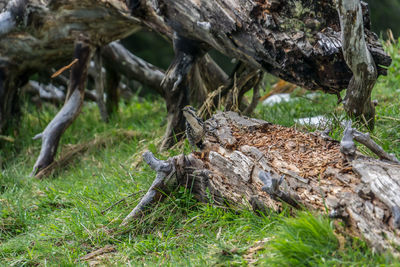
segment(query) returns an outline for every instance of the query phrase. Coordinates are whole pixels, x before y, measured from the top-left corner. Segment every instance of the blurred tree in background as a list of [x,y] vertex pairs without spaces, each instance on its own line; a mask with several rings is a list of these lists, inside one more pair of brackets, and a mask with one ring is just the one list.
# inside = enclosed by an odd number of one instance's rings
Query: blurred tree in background
[[369,5],[369,7],[371,16],[372,30],[377,33],[383,33],[383,37],[385,37],[387,29],[391,29],[395,37],[400,37],[400,0],[368,0],[366,1]]

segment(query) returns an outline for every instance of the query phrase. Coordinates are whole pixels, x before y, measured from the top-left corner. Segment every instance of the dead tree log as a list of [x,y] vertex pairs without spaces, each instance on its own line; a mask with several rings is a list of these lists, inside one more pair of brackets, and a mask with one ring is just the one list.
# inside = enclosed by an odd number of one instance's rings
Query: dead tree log
[[[241,0],[229,1],[225,0],[207,1],[185,0],[170,0],[160,1],[142,0],[133,12],[134,16],[149,23],[149,27],[155,27],[161,17],[181,36],[207,44],[224,54],[238,59],[258,69],[262,69],[283,79],[311,90],[322,89],[327,92],[336,93],[347,87],[352,75],[343,57],[341,50],[342,46],[339,17],[334,2],[308,1],[247,1]],[[369,31],[369,18],[367,5],[363,3],[363,15],[365,26],[364,30],[368,47],[378,68],[379,75],[385,73],[385,69],[378,65],[388,66],[391,60],[385,53],[376,35]]]
[[34,175],[53,162],[57,149],[60,138],[63,133],[79,114],[83,103],[88,68],[93,51],[93,50],[85,37],[80,36],[76,43],[74,56],[78,61],[72,68],[66,102],[63,107],[50,123],[48,125],[43,132],[35,136],[34,139],[42,139],[42,145],[40,153],[32,171],[31,175]]
[[[326,138],[317,133],[304,133],[291,128],[274,125],[264,121],[240,116],[233,112],[217,114],[207,121],[209,128],[204,141],[205,147],[202,151],[173,157],[164,162],[152,160],[161,164],[168,164],[168,169],[161,172],[152,166],[159,175],[174,177],[176,183],[188,188],[199,201],[211,202],[217,205],[239,206],[243,208],[250,207],[261,210],[267,208],[279,211],[285,203],[295,208],[306,208],[325,214],[328,208],[330,218],[344,221],[347,233],[362,237],[378,250],[390,250],[396,253],[400,240],[397,231],[400,224],[399,210],[400,204],[399,189],[400,191],[400,164],[396,162],[365,157],[355,150],[351,161],[341,153],[340,142]],[[167,186],[158,180],[157,186],[152,186],[151,190],[161,189],[165,193]],[[133,216],[128,216],[123,222],[123,226],[140,214],[135,212]],[[152,203],[147,201],[140,208],[141,212]],[[146,158],[150,157],[147,152]]]
[[[1,61],[0,69],[4,76],[3,89],[5,97],[1,99],[1,118],[9,117],[9,107],[14,101],[15,92],[20,82],[26,83],[30,74],[57,65],[64,65],[73,51],[73,42],[80,33],[85,33],[96,47],[101,47],[110,42],[128,35],[141,27],[146,27],[171,38],[173,30],[180,36],[212,47],[229,56],[234,57],[254,67],[276,75],[288,81],[312,90],[321,88],[327,92],[336,93],[347,87],[353,74],[347,66],[341,51],[342,45],[339,17],[333,2],[309,1],[272,1],[274,2],[236,0],[232,1],[222,0],[213,1],[177,0],[156,1],[150,0],[140,0],[130,5],[133,16],[129,16],[129,11],[124,1],[120,0],[99,1],[95,0],[63,1],[13,0],[0,17],[2,22],[0,48]],[[366,4],[362,4],[364,23],[364,30],[367,46],[377,67],[378,75],[386,71],[381,67],[390,65],[390,59],[384,52],[376,36],[369,31],[369,18]]]
[[[359,116],[364,116],[372,127],[374,114],[372,105],[369,98],[373,85],[373,72],[368,79],[369,83],[360,80],[360,71],[355,72],[355,78],[351,80],[352,74],[346,63],[352,68],[356,68],[355,63],[350,66],[349,57],[345,60],[341,52],[342,47],[347,50],[347,44],[342,44],[341,36],[349,38],[348,33],[354,33],[359,32],[364,34],[356,34],[358,40],[362,39],[361,45],[354,46],[355,49],[364,49],[353,55],[365,55],[368,48],[378,68],[377,72],[383,75],[386,70],[378,65],[390,65],[390,58],[384,53],[376,35],[370,32],[368,9],[366,4],[358,5],[358,23],[347,28],[342,28],[346,33],[340,31],[340,21],[334,2],[308,1],[246,1],[238,0],[234,1],[220,0],[216,1],[174,0],[167,0],[159,2],[141,0],[131,5],[133,15],[143,20],[158,21],[151,16],[161,16],[179,36],[213,47],[225,54],[235,57],[257,69],[262,69],[290,82],[312,90],[320,89],[338,95],[340,91],[350,86],[348,97],[357,91],[359,96],[352,98],[346,102],[346,109],[349,114]],[[363,45],[365,36],[367,46]],[[354,87],[364,88],[358,90]],[[349,42],[345,38],[343,42]],[[363,71],[365,77],[367,72]]]

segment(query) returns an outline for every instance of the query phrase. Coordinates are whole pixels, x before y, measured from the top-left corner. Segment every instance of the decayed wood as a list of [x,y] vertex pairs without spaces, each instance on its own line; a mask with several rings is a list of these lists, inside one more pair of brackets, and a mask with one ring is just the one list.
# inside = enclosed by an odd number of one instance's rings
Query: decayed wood
[[303,133],[291,128],[274,125],[260,120],[243,117],[233,112],[217,113],[206,122],[210,126],[204,141],[205,147],[202,151],[173,157],[167,160],[173,165],[176,182],[191,189],[195,197],[201,201],[210,201],[217,205],[252,207],[260,211],[268,208],[279,212],[284,202],[295,208],[306,208],[326,214],[327,208],[332,219],[345,221],[345,226],[349,234],[361,236],[377,250],[390,250],[396,254],[400,239],[396,231],[400,224],[400,197],[398,193],[400,189],[400,164],[366,157],[357,152],[350,162],[340,151],[340,142],[325,138],[318,133]]
[[165,99],[167,108],[167,125],[163,140],[161,147],[165,149],[170,147],[174,144],[176,139],[180,139],[184,135],[185,125],[182,110],[189,102],[190,89],[188,87],[188,75],[192,68],[205,54],[206,50],[203,43],[188,39],[178,35],[177,33],[174,33],[173,44],[175,55],[173,60],[166,72],[165,76],[161,83],[164,90]]
[[[65,89],[64,85],[57,86],[53,83],[45,84],[35,81],[30,80],[22,89],[22,91],[29,94],[33,96],[38,96],[42,100],[57,104],[64,104],[65,100],[65,93],[66,89]],[[97,95],[95,91],[85,90],[84,97],[85,101],[97,101]],[[62,83],[66,86],[68,86],[67,83]]]
[[374,128],[375,107],[371,100],[371,93],[377,78],[377,69],[373,58],[368,49],[365,39],[362,8],[359,0],[338,0],[338,8],[341,28],[342,48],[345,59],[353,74],[348,87],[344,101],[344,107],[348,113],[359,117],[364,116],[364,119],[370,128]]
[[34,81],[29,81],[25,88],[24,89],[25,92],[35,95],[39,95],[40,98],[49,101],[56,103],[63,103],[65,99],[65,95],[64,90],[61,89],[57,87],[52,84],[48,84],[46,85],[38,83],[40,82]]
[[[15,29],[18,25],[23,23],[24,16],[27,11],[26,6],[28,1],[26,0],[13,0],[9,1],[6,1],[5,11],[0,14],[0,36],[8,33]],[[3,8],[0,9],[1,11]]]
[[[12,12],[11,8],[5,10],[0,17],[3,22],[1,30],[0,53],[1,57],[0,68],[5,78],[3,84],[5,95],[1,100],[0,116],[4,119],[10,112],[9,106],[15,102],[15,91],[20,83],[26,83],[30,74],[58,65],[65,65],[73,49],[73,42],[80,33],[86,33],[94,46],[101,47],[110,42],[128,35],[141,27],[146,27],[171,38],[173,31],[183,37],[216,49],[228,56],[234,57],[256,68],[260,68],[284,79],[309,89],[322,89],[335,94],[347,86],[352,76],[342,56],[339,19],[333,2],[309,1],[275,1],[273,5],[264,1],[226,0],[208,1],[186,0],[166,0],[160,1],[148,0],[132,1],[130,6],[133,16],[129,16],[129,11],[124,0],[80,0],[64,1],[14,0],[19,4],[21,12]],[[390,59],[384,52],[376,36],[370,32],[367,25],[369,21],[366,5],[362,4],[367,45],[380,74],[385,72],[381,65],[386,66],[390,64]]]
[[43,132],[35,136],[34,139],[42,139],[42,145],[40,153],[32,171],[31,175],[34,175],[52,163],[56,154],[60,138],[63,133],[75,119],[78,115],[82,107],[84,97],[87,74],[89,64],[92,54],[92,49],[88,43],[86,37],[80,36],[76,43],[74,57],[78,59],[78,63],[74,64],[71,70],[69,86],[66,101],[63,107],[48,125]]
[[[186,83],[181,83],[195,61],[199,61],[204,52],[212,47],[229,56],[234,57],[255,69],[260,69],[312,90],[321,89],[336,94],[347,86],[353,74],[347,66],[341,51],[342,45],[339,18],[335,5],[331,1],[307,0],[296,0],[267,2],[255,0],[221,0],[209,1],[187,0],[142,0],[130,2],[130,11],[123,0],[75,0],[67,1],[11,0],[17,7],[14,12],[11,4],[0,16],[0,21],[4,22],[0,27],[0,132],[12,112],[18,108],[17,88],[29,81],[28,77],[33,73],[69,63],[75,41],[81,33],[87,35],[91,45],[95,47],[101,47],[117,39],[125,37],[141,27],[146,27],[171,38],[173,31],[183,42],[179,50],[194,57],[177,57],[171,66],[179,66],[177,73],[172,67],[164,80],[167,104],[169,114],[166,140],[171,141],[173,134],[178,135],[183,133],[183,121],[180,110],[187,103],[188,95]],[[386,66],[390,65],[390,59],[384,52],[376,36],[369,31],[366,5],[363,5],[364,29],[366,44],[378,69],[378,74],[384,74],[385,70],[381,65]],[[106,88],[109,96],[107,105],[108,111],[117,110],[119,73],[107,71],[108,80]]]
[[[159,22],[159,17],[163,18],[170,27],[181,36],[207,44],[224,54],[238,59],[256,68],[264,70],[285,80],[309,89],[322,89],[328,92],[336,93],[347,87],[352,75],[344,59],[341,51],[340,24],[335,4],[331,1],[303,0],[276,1],[275,5],[270,5],[269,1],[225,0],[208,1],[186,0],[165,0],[161,1],[141,0],[139,5],[133,13],[135,17],[147,22],[152,27]],[[381,45],[375,35],[369,31],[369,21],[367,5],[363,4],[366,40],[380,74],[385,73],[385,69],[378,66],[390,64],[390,58],[384,53]]]

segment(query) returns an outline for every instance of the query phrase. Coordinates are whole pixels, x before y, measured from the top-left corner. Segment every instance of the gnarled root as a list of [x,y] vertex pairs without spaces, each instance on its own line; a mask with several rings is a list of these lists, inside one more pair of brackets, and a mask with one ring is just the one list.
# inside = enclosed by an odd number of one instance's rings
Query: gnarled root
[[392,162],[400,164],[400,162],[394,154],[390,154],[383,150],[383,148],[376,143],[370,136],[369,133],[363,133],[351,127],[352,123],[353,122],[349,121],[344,131],[343,137],[340,143],[340,150],[347,158],[351,160],[355,158],[356,152],[356,148],[353,140],[354,140],[362,144],[368,148],[382,160],[386,160]]
[[59,141],[63,133],[76,118],[79,114],[82,106],[84,97],[87,72],[92,50],[85,38],[77,41],[75,45],[75,56],[78,60],[77,64],[73,65],[71,72],[69,88],[66,102],[60,111],[48,125],[43,132],[35,136],[33,139],[42,139],[42,144],[41,151],[32,171],[31,176],[35,175],[43,169],[53,162],[58,146]]
[[174,165],[170,160],[166,161],[160,160],[155,157],[152,152],[147,151],[143,154],[143,158],[150,167],[157,172],[156,177],[149,189],[145,195],[140,201],[138,205],[125,217],[120,226],[126,226],[131,221],[143,212],[150,204],[159,200],[162,196],[161,192],[166,188],[166,183],[169,179],[175,173],[174,169]]

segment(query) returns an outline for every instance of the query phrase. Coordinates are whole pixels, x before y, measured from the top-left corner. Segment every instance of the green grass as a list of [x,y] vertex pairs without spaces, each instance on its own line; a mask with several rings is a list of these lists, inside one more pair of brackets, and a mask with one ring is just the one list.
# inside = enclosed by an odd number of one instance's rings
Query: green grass
[[[356,266],[400,265],[391,255],[373,253],[363,241],[346,237],[339,242],[332,222],[324,215],[318,215],[302,212],[292,216],[286,210],[281,213],[269,212],[263,216],[258,216],[247,210],[228,210],[197,202],[184,188],[178,188],[146,215],[132,222],[127,229],[119,229],[118,225],[138,202],[152,182],[155,174],[150,168],[138,161],[143,149],[149,149],[156,153],[159,139],[163,134],[165,107],[160,99],[135,100],[128,104],[121,103],[118,117],[114,116],[108,124],[102,123],[95,104],[86,104],[83,112],[63,136],[60,144],[63,149],[70,144],[84,143],[97,138],[109,138],[102,146],[90,149],[56,172],[49,178],[39,180],[28,176],[40,149],[40,143],[30,138],[40,132],[59,109],[48,104],[39,110],[27,103],[23,108],[24,116],[18,133],[9,133],[15,142],[6,142],[0,153],[2,164],[0,175],[0,266],[86,266],[89,262],[80,262],[79,258],[96,249],[109,245],[115,246],[116,251],[98,260],[105,265],[152,266],[156,265],[179,266],[243,266],[250,261],[257,265],[268,266]],[[387,77],[381,77],[374,91],[373,98],[378,99],[376,128],[372,135],[385,149],[400,156],[400,117],[398,96],[400,85],[400,59],[397,55],[400,45],[387,48],[395,60]],[[311,100],[295,93],[295,101],[268,107],[258,107],[256,116],[272,122],[293,127],[295,118],[307,117],[324,114],[335,119],[334,138],[340,138],[341,128],[338,122],[344,117],[342,108],[336,106],[336,97],[322,94]],[[183,149],[176,149],[156,156],[163,158],[190,150],[186,143]],[[103,210],[124,197],[127,199],[103,214]],[[261,239],[265,241],[257,251],[249,253]],[[121,134],[125,130],[135,131],[134,136]]]

